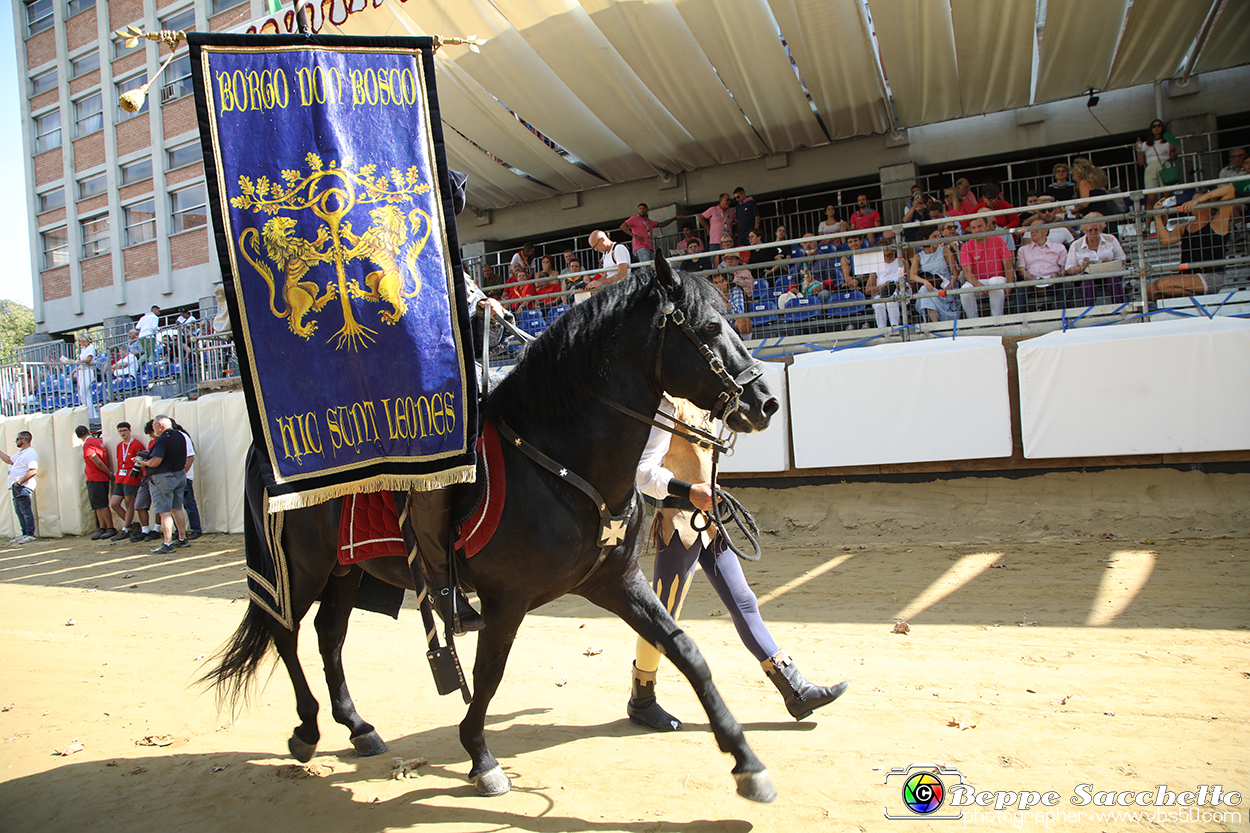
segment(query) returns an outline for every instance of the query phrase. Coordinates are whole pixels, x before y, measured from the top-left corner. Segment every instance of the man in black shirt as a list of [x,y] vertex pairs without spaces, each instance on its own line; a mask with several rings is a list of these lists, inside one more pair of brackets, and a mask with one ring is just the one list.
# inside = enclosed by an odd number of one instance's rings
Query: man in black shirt
[[[172,419],[165,415],[159,415],[153,419],[153,427],[156,440],[150,451],[149,459],[140,463],[149,469],[148,478],[152,501],[151,510],[160,517],[163,545],[150,551],[155,554],[172,554],[176,548],[188,546],[186,513],[183,509],[183,497],[185,486],[186,443],[184,434],[174,429]],[[173,535],[176,526],[178,537],[175,542]]]

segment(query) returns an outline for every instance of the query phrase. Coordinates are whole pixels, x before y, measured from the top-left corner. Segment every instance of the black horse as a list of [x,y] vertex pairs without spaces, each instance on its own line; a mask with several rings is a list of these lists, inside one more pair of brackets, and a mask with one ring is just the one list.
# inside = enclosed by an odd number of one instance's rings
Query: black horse
[[[527,612],[572,592],[623,618],[637,633],[660,648],[692,684],[708,716],[720,750],[734,755],[737,792],[751,800],[770,801],[776,796],[767,774],[717,691],[701,652],[666,612],[637,565],[645,513],[635,497],[634,474],[650,429],[612,403],[650,417],[665,391],[711,410],[730,402],[725,423],[737,431],[764,430],[778,406],[732,326],[719,314],[720,298],[705,279],[673,271],[659,255],[654,268],[641,269],[566,313],[528,348],[514,370],[486,400],[485,418],[504,421],[521,437],[596,488],[612,514],[622,515],[632,506],[623,540],[610,548],[599,547],[600,516],[591,500],[558,474],[539,467],[510,442],[503,443],[508,489],[500,525],[487,547],[459,567],[462,580],[476,588],[485,625],[478,638],[471,705],[460,725],[461,741],[473,761],[469,777],[481,795],[500,795],[512,786],[486,745],[484,728],[487,709],[499,685],[516,632]],[[374,729],[358,716],[345,682],[340,653],[363,570],[397,587],[414,587],[409,567],[403,558],[375,558],[347,570],[336,568],[339,501],[286,513],[282,535],[288,563],[295,631],[289,631],[253,603],[215,668],[204,679],[234,702],[243,693],[272,643],[278,649],[294,685],[300,722],[288,743],[296,759],[311,760],[318,739],[317,706],[296,655],[298,623],[319,596],[322,604],[315,620],[335,720],[348,727],[358,755],[377,755],[387,748]]]

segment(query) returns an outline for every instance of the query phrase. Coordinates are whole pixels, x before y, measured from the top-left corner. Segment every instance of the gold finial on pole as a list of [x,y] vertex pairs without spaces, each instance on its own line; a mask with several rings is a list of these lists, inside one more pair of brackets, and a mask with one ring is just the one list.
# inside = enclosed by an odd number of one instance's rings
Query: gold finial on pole
[[487,39],[479,38],[475,35],[470,35],[466,37],[458,37],[434,35],[433,38],[435,52],[444,45],[467,45],[472,52],[476,53],[480,53],[480,45],[485,44]]
[[119,104],[124,111],[130,113],[137,112],[143,105],[148,90],[173,59],[175,50],[186,39],[186,32],[179,30],[163,30],[156,32],[144,32],[142,28],[132,25],[114,32],[116,38],[123,39],[127,48],[134,48],[142,38],[164,44],[170,48],[170,53],[153,78],[139,88],[123,93],[119,99]]

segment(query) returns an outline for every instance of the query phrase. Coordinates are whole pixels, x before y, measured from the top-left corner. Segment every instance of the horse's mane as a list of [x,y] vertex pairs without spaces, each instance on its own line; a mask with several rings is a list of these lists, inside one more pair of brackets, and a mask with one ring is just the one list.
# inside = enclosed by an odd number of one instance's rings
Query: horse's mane
[[[484,414],[489,420],[501,415],[520,424],[535,424],[561,417],[576,417],[589,391],[603,387],[609,362],[617,355],[622,328],[632,319],[636,327],[640,317],[632,315],[640,306],[651,310],[643,326],[654,326],[660,313],[661,293],[653,267],[633,269],[628,276],[571,308],[525,349],[517,365],[491,393],[484,406]],[[706,279],[676,271],[672,272],[678,286],[671,299],[696,325],[723,306],[723,300]]]

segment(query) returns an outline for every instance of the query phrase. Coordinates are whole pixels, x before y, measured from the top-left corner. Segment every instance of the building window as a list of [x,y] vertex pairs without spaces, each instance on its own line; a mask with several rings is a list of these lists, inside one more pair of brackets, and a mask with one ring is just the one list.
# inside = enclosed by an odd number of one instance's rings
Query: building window
[[207,222],[205,188],[202,183],[171,193],[172,217],[172,228],[171,233],[176,233],[208,224]]
[[102,129],[103,123],[102,104],[103,100],[101,92],[97,92],[84,98],[74,102],[76,127],[76,136],[80,138]]
[[79,180],[79,199],[85,199],[105,193],[107,189],[107,177],[105,173],[101,173],[96,175]]
[[[119,100],[122,94],[139,88],[148,82],[146,72],[116,83],[116,94],[115,98]],[[136,112],[128,112],[118,104],[116,122],[119,123],[135,116],[148,112],[149,99],[145,96],[142,106]]]
[[98,70],[100,66],[100,55],[98,50],[93,50],[75,59],[72,59],[70,63],[70,72],[69,74],[71,79],[80,77],[90,72]]
[[148,199],[142,202],[124,207],[125,225],[125,246],[132,246],[155,239],[156,234],[155,217],[155,204],[154,199]]
[[202,161],[202,150],[199,143],[189,143],[167,150],[167,169],[172,170]]
[[152,178],[153,173],[152,158],[148,158],[121,165],[121,185],[128,185]]
[[108,215],[104,214],[80,220],[83,243],[83,250],[82,257],[86,259],[108,254],[110,250],[110,229]]
[[38,154],[61,146],[62,142],[61,129],[61,114],[57,109],[34,118],[35,134],[35,153]]
[[44,255],[44,270],[66,265],[69,261],[68,252],[68,238],[66,226],[41,233]]
[[69,0],[68,7],[68,16],[73,16],[81,12],[95,7],[97,0]]
[[191,64],[189,55],[185,55],[174,60],[168,67],[165,74],[167,81],[162,90],[161,101],[165,102],[192,95],[193,91],[191,75]]
[[175,31],[189,31],[195,29],[195,9],[193,5],[160,18],[160,29]]
[[51,28],[53,24],[53,0],[26,0],[25,4],[28,30],[28,37]]
[[216,14],[239,5],[248,0],[211,0],[211,14]]
[[58,70],[54,68],[32,78],[31,81],[31,95],[36,96],[48,91],[56,88],[58,81]]
[[41,213],[65,207],[65,187],[61,187],[48,191],[39,194],[39,213]]

